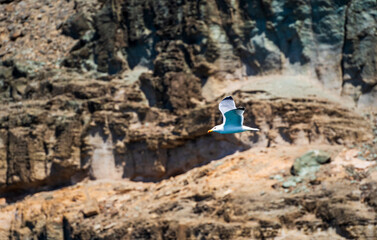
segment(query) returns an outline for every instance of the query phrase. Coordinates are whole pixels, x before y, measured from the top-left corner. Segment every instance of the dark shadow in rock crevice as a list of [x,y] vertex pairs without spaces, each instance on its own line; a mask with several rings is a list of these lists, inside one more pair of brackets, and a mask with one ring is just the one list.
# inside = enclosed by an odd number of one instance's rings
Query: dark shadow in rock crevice
[[123,177],[129,177],[133,180],[137,181],[152,182],[158,182],[171,177],[185,173],[190,170],[207,164],[213,161],[221,159],[238,151],[243,151],[248,149],[251,147],[242,143],[234,135],[224,136],[214,136],[214,134],[210,136],[205,136],[192,140],[187,141],[186,143],[180,146],[170,149],[148,150],[146,146],[141,144],[134,144],[129,146],[130,153],[126,154],[128,168],[134,166],[136,162],[145,164],[143,169],[152,169],[154,161],[153,158],[161,162],[165,162],[165,171],[161,172],[157,172],[149,171],[148,173],[140,172],[140,169],[135,171],[125,168]]
[[294,143],[293,142],[290,136],[289,132],[289,128],[285,127],[278,127],[278,131],[283,140],[289,143],[290,144]]
[[[0,193],[0,197],[4,197],[7,204],[11,204],[22,200],[28,196],[41,192],[46,192],[47,195],[46,198],[52,198],[48,192],[70,186],[74,184],[83,180],[87,176],[87,172],[85,170],[73,171],[67,168],[65,169],[61,169],[61,166],[56,165],[51,168],[54,169],[48,177],[43,180],[39,180],[27,183],[18,184],[14,184],[6,188],[1,189]],[[75,182],[71,182],[74,177]],[[56,184],[50,184],[54,182]]]

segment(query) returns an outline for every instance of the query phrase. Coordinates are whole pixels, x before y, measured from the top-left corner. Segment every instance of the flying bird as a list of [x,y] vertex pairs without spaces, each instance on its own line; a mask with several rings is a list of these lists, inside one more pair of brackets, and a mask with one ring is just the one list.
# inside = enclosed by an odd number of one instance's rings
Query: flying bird
[[245,108],[236,108],[235,103],[232,97],[228,96],[229,97],[226,97],[221,101],[219,105],[219,109],[221,112],[223,116],[223,123],[214,127],[210,130],[209,129],[208,133],[215,132],[223,134],[237,133],[241,132],[250,131],[259,131],[259,129],[246,126],[243,126],[243,122],[244,118],[243,115]]

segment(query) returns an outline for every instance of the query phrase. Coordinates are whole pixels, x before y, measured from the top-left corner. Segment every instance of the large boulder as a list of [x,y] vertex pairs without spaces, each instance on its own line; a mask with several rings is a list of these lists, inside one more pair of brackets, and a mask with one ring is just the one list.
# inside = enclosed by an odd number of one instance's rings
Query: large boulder
[[331,156],[327,153],[323,151],[319,150],[311,150],[300,157],[296,159],[291,169],[291,173],[295,175],[303,176],[307,175],[311,175],[317,171],[319,170],[319,168],[322,164],[329,163],[331,159]]

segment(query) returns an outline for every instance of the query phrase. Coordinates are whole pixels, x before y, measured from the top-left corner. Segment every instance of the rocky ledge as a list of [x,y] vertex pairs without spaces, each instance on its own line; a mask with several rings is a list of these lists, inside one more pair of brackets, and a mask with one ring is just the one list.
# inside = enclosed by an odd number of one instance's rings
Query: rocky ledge
[[[349,239],[356,238],[373,239],[376,235],[376,184],[374,163],[377,158],[376,85],[375,49],[376,37],[376,1],[276,1],[272,0],[252,1],[237,0],[179,1],[154,0],[132,1],[110,0],[70,1],[0,0],[0,239],[38,238],[43,239],[275,239]],[[207,130],[222,120],[217,105],[226,95],[232,95],[238,106],[245,107],[245,125],[261,128],[260,132],[229,135],[207,134]]]
[[[27,237],[43,239],[227,239],[371,239],[377,236],[376,221],[376,167],[375,162],[363,160],[359,153],[360,149],[343,149],[339,146],[317,145],[310,145],[305,147],[274,147],[270,148],[258,147],[241,153],[239,152],[197,168],[180,175],[155,183],[109,180],[85,181],[72,186],[53,191],[44,191],[24,198],[13,204],[2,203],[0,217],[0,238],[5,239],[21,239]],[[322,161],[316,170],[307,170],[293,186],[285,184],[298,176],[291,175],[290,169],[293,165],[297,168],[297,161],[303,161],[301,169],[314,167],[307,164],[323,155],[306,154],[304,158],[297,158],[312,148],[322,150],[322,154],[327,154],[328,161]]]
[[[232,93],[238,105],[246,107],[245,124],[258,127],[262,131],[255,133],[246,133],[224,136],[207,134],[207,130],[222,119],[217,106],[222,97],[209,101],[184,102],[180,99],[173,98],[168,102],[173,105],[188,103],[193,107],[182,107],[172,111],[150,106],[150,102],[140,88],[142,80],[131,84],[115,79],[108,81],[75,77],[71,81],[68,72],[63,75],[58,74],[47,80],[30,80],[24,85],[17,85],[25,91],[18,92],[23,100],[2,104],[0,119],[0,193],[5,194],[13,194],[19,191],[37,191],[46,187],[53,187],[75,183],[87,177],[94,179],[112,178],[116,179],[127,178],[135,180],[158,181],[184,172],[194,167],[225,156],[229,154],[256,146],[272,147],[278,145],[321,143],[351,145],[372,141],[373,137],[372,125],[367,119],[348,107],[332,101],[316,97],[304,97],[302,91],[296,98],[278,97],[268,91],[238,90]],[[178,76],[172,79],[171,86],[175,86],[182,78]]]

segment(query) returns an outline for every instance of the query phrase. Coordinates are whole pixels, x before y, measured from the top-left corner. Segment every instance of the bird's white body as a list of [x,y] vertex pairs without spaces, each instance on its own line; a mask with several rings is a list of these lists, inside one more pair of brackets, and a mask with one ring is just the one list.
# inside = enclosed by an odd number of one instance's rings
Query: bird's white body
[[259,131],[259,129],[246,126],[243,126],[243,116],[244,108],[236,108],[233,98],[229,96],[220,101],[219,108],[222,113],[223,117],[223,123],[214,127],[210,130],[207,132],[217,132],[223,134],[237,133],[241,132],[250,131]]

